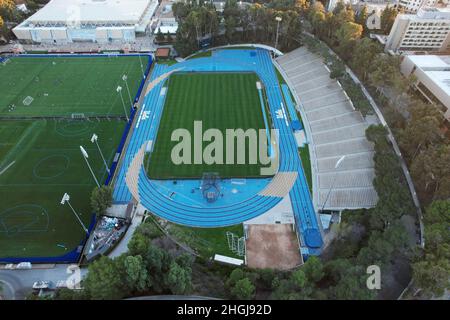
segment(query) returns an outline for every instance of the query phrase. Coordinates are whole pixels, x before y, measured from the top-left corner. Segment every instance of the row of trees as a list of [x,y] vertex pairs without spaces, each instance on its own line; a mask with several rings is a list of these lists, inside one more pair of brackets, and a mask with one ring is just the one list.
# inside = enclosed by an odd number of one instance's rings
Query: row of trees
[[182,253],[169,251],[152,244],[152,240],[160,236],[159,232],[153,224],[145,223],[138,227],[128,245],[129,251],[114,259],[104,256],[90,264],[88,268],[88,273],[82,283],[82,291],[62,290],[58,292],[57,299],[122,299],[127,297],[156,294],[186,294],[192,289],[191,279],[193,259],[190,255]]
[[[416,287],[426,296],[443,294],[443,289],[449,287],[448,233],[449,209],[447,200],[450,196],[450,147],[448,138],[442,133],[443,118],[434,105],[424,101],[412,90],[415,80],[414,76],[404,77],[400,71],[400,57],[385,54],[377,44],[364,36],[364,30],[356,25],[361,12],[354,18],[351,8],[339,4],[333,13],[323,13],[321,5],[316,3],[307,14],[315,34],[328,43],[355,72],[364,83],[382,108],[386,118],[394,132],[404,157],[408,164],[422,203],[429,207],[424,215],[426,247],[424,251],[411,256],[406,249],[401,249],[406,240],[404,231],[400,221],[401,217],[414,212],[396,156],[385,137],[386,131],[381,127],[372,127],[367,130],[367,138],[374,143],[376,154],[374,158],[376,174],[374,184],[380,198],[376,207],[369,212],[366,226],[372,231],[367,241],[368,246],[361,249],[360,253],[378,247],[379,254],[391,256],[393,249],[417,262],[413,264],[413,277]],[[382,17],[382,28],[384,33],[388,33],[396,14],[396,9],[387,8]],[[332,73],[338,77],[345,73],[341,64],[333,62]],[[328,49],[319,48],[320,53],[326,58]],[[365,256],[376,256],[376,250]],[[396,238],[396,246],[388,239]],[[394,226],[399,230],[390,233]],[[436,245],[441,242],[442,248]],[[331,27],[335,21],[340,21]]]
[[[279,27],[279,47],[285,49],[293,48],[298,45],[298,41],[301,30],[300,14],[301,10],[301,4],[306,5],[305,0],[297,0],[296,5],[286,6],[264,6],[258,3],[251,5],[241,5],[235,0],[227,0],[222,13],[217,12],[214,6],[208,1],[190,4],[178,2],[173,5],[173,12],[179,24],[175,44],[176,49],[183,57],[200,49],[201,40],[207,39],[214,45],[248,42],[257,43],[267,43],[274,46],[276,36],[277,24],[275,17],[282,17]],[[295,1],[288,1],[291,5]]]

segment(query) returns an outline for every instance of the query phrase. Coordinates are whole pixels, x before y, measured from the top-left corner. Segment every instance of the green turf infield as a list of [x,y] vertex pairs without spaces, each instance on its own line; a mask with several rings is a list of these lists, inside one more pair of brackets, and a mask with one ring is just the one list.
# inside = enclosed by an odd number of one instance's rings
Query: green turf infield
[[71,204],[79,212],[84,223],[88,226],[92,216],[89,198],[95,183],[80,152],[79,145],[84,146],[89,155],[89,160],[98,179],[103,182],[106,177],[106,171],[96,146],[90,142],[91,134],[96,133],[99,137],[99,144],[110,164],[113,159],[125,125],[123,120],[99,121],[42,120],[26,120],[22,121],[0,121],[0,192],[1,196],[0,207],[0,257],[23,257],[63,255],[74,249],[84,237],[83,231],[67,205],[61,206],[60,201],[66,191],[71,197]]
[[125,83],[121,78],[125,73],[128,77],[128,83],[132,100],[135,95],[142,77],[141,60],[145,67],[147,60],[143,58],[127,56],[128,57],[30,57],[10,58],[6,64],[0,64],[0,117],[38,117],[69,116],[73,113],[82,113],[86,116],[124,116],[122,101],[116,90],[117,86],[123,87],[122,94],[129,113],[130,100]]
[[[172,148],[179,142],[171,141],[172,132],[179,128],[186,128],[194,140],[194,121],[202,120],[203,132],[210,128],[216,128],[222,132],[224,139],[223,143],[225,155],[225,129],[265,129],[261,104],[256,84],[259,80],[256,74],[250,73],[178,73],[170,76],[167,88],[167,94],[156,140],[153,152],[146,158],[146,164],[148,176],[155,179],[182,178],[200,178],[204,172],[216,172],[222,177],[259,177],[262,164],[248,164],[248,149],[246,153],[246,164],[219,164],[181,164],[177,165],[172,162],[171,156]],[[194,155],[194,148],[192,142],[192,162]],[[210,142],[203,142],[204,149]],[[235,159],[237,154],[237,148],[235,144]]]

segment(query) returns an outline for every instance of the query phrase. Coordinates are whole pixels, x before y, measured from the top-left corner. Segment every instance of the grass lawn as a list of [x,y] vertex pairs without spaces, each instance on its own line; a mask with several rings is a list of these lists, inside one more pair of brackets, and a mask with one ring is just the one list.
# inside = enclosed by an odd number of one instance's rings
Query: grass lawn
[[306,178],[311,195],[312,193],[312,178],[311,163],[308,145],[303,146],[305,147],[299,148],[299,152],[302,163],[303,168]]
[[243,237],[243,228],[242,224],[227,227],[217,228],[194,228],[173,224],[169,224],[168,228],[171,235],[181,242],[187,245],[198,252],[202,256],[206,258],[213,257],[215,253],[239,259],[243,259],[243,257],[239,257],[229,249],[227,239],[226,232],[229,231],[233,233],[239,237]]
[[192,59],[206,57],[210,57],[212,55],[212,51],[211,50],[207,50],[209,51],[200,52],[190,57],[189,59]]
[[78,147],[82,144],[89,154],[89,160],[99,181],[106,179],[106,172],[97,148],[89,141],[93,133],[99,134],[99,143],[107,159],[111,164],[126,122],[117,120],[96,122],[60,120],[25,120],[23,121],[0,121],[0,192],[2,200],[0,204],[0,257],[58,256],[76,248],[85,234],[67,205],[63,206],[59,203],[65,191],[70,194],[72,206],[79,212],[84,223],[88,226],[92,216],[89,202],[90,194],[95,185]]
[[[180,178],[200,178],[204,172],[216,172],[222,177],[259,177],[261,164],[248,164],[248,150],[245,150],[246,156],[246,164],[219,164],[194,164],[194,143],[191,143],[191,164],[183,164],[177,165],[172,162],[171,156],[172,148],[180,142],[171,140],[172,131],[181,128],[186,128],[191,134],[191,138],[194,139],[194,121],[202,121],[203,132],[210,128],[215,128],[220,130],[224,136],[223,147],[225,158],[225,130],[241,128],[245,130],[250,129],[264,129],[263,113],[256,85],[258,78],[254,73],[177,73],[170,77],[164,109],[154,149],[149,158],[149,162],[147,165],[149,178],[157,179]],[[207,146],[211,142],[203,142],[203,148]],[[237,155],[237,147],[235,143],[235,159]]]
[[[132,100],[136,94],[142,75],[139,57],[20,57],[12,58],[5,64],[0,64],[0,116],[20,117],[39,116],[69,116],[73,113],[83,113],[87,115],[123,115],[123,106],[120,96],[116,91],[117,86],[123,86],[122,94],[128,110],[130,106],[130,101],[125,83],[121,78],[125,73],[128,77],[128,83]],[[28,107],[23,102],[28,96],[34,99]],[[145,58],[141,58],[143,63],[147,62]]]
[[[79,146],[83,145],[89,154],[89,159],[98,180],[102,182],[106,179],[106,171],[97,148],[89,141],[94,132],[99,136],[99,143],[107,161],[112,162],[125,126],[125,120],[55,120],[50,117],[69,116],[73,113],[83,113],[87,116],[102,116],[123,115],[123,106],[116,89],[119,84],[124,88],[122,92],[128,108],[129,98],[125,83],[121,78],[125,73],[128,77],[128,84],[132,98],[136,94],[142,75],[139,57],[123,57],[20,57],[12,58],[0,66],[0,195],[0,257],[42,257],[63,255],[76,248],[85,236],[84,232],[68,206],[59,204],[65,191],[71,196],[70,203],[80,215],[85,225],[89,225],[92,215],[89,198],[95,183],[80,152]],[[24,105],[23,100],[29,96],[33,98],[29,106]],[[43,117],[37,120],[30,117]],[[14,118],[8,120],[3,117]]]

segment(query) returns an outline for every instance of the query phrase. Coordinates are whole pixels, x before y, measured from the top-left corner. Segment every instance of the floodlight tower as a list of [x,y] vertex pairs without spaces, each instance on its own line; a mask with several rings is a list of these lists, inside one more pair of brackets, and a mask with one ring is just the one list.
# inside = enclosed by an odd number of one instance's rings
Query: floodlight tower
[[127,121],[128,123],[129,121],[129,119],[128,114],[126,110],[125,104],[122,93],[122,87],[120,86],[118,86],[116,90],[120,95],[122,102],[124,111]]
[[347,155],[344,155],[340,158],[339,158],[335,164],[334,171],[335,169],[334,178],[332,184],[329,190],[326,198],[323,204],[321,212],[322,211],[323,213],[326,204],[328,200],[332,190],[334,187],[336,181],[337,175],[337,171],[336,171],[343,161],[345,160],[346,156]]
[[96,144],[97,147],[104,163],[106,169],[108,173],[109,174],[110,174],[110,170],[108,166],[102,151],[101,150],[98,143],[98,136],[94,133],[91,138],[91,142]]
[[141,70],[143,78],[144,80],[146,77],[144,71],[142,62],[141,57],[141,56],[139,53],[138,55],[140,62]]
[[87,235],[89,235],[89,231],[88,230],[81,220],[77,213],[74,209],[70,203],[70,198],[69,194],[65,193],[64,194],[60,203],[63,205],[66,203],[67,203],[75,216],[78,220],[78,221]]
[[275,45],[275,49],[277,49],[278,45],[279,29],[280,21],[281,23],[282,19],[280,16],[276,16],[278,17],[275,17],[275,19],[277,22],[276,40]]
[[129,97],[130,104],[131,108],[133,108],[133,104],[132,102],[131,95],[127,81],[127,75],[124,74],[122,77],[122,80],[125,82],[127,90]]
[[85,149],[81,146],[80,145],[80,150],[84,158],[91,173],[95,181],[98,188],[100,188],[100,185],[94,173],[88,160],[88,154]]

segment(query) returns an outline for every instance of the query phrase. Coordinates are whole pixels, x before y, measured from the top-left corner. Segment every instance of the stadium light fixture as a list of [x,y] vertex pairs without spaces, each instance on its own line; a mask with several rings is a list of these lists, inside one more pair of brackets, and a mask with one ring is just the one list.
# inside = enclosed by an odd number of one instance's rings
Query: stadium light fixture
[[70,203],[70,198],[69,194],[65,193],[64,194],[61,201],[61,205],[63,205],[67,203],[75,216],[85,232],[86,232],[87,235],[89,235],[89,231],[88,230],[81,220],[77,213],[74,209]]
[[331,186],[329,190],[326,198],[323,204],[321,212],[322,211],[323,213],[326,204],[328,200],[332,190],[334,187],[337,177],[337,171],[336,171],[344,160],[345,160],[346,156],[347,155],[343,155],[337,160],[334,167],[335,171],[333,181]]
[[124,74],[122,77],[122,79],[125,83],[129,97],[129,100],[131,108],[133,108],[133,104],[132,102],[131,95],[127,81],[128,78],[127,75]]
[[125,104],[122,93],[122,87],[120,86],[119,85],[116,89],[116,90],[120,95],[124,111],[127,121],[128,123],[129,121],[129,119],[128,114],[126,110]]
[[280,23],[282,20],[283,19],[279,16],[278,16],[276,17],[275,18],[275,19],[277,22],[276,40],[275,45],[275,49],[277,49],[278,45],[279,31],[279,27]]
[[84,158],[91,173],[96,183],[97,187],[101,188],[100,187],[100,185],[94,173],[88,160],[89,156],[86,150],[81,146],[80,145],[80,150]]
[[97,135],[94,133],[91,138],[91,142],[96,144],[97,147],[101,156],[106,169],[108,173],[109,174],[110,174],[110,170],[107,164],[106,160],[100,147],[99,148],[98,139],[98,135]]

